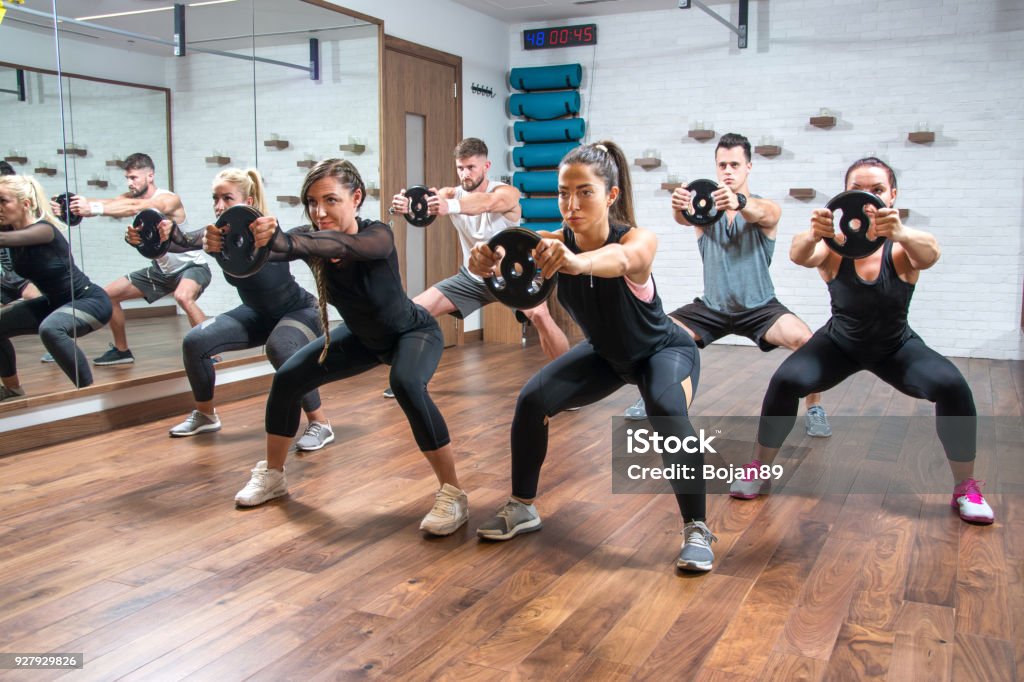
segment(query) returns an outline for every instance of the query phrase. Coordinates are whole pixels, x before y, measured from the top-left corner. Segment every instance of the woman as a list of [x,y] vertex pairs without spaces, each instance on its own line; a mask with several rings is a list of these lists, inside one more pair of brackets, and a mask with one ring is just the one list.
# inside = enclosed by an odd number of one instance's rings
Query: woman
[[[308,174],[300,191],[306,215],[314,225],[282,232],[273,216],[257,219],[251,226],[257,246],[269,245],[275,258],[307,261],[316,277],[322,327],[327,330],[327,302],[335,306],[345,322],[297,351],[275,374],[266,409],[267,459],[258,463],[247,486],[236,495],[237,505],[254,506],[287,493],[284,470],[288,446],[297,429],[301,397],[318,386],[356,375],[383,363],[391,366],[390,385],[412,428],[416,442],[433,469],[440,486],[432,509],[423,519],[420,529],[435,535],[449,535],[468,520],[468,502],[456,476],[453,453],[445,421],[429,396],[427,385],[439,362],[444,341],[436,321],[422,308],[412,303],[403,291],[392,231],[380,221],[361,219],[356,216],[367,192],[356,168],[349,162],[331,158],[317,164]],[[220,248],[220,232],[207,228],[208,249],[215,251]]]
[[[321,329],[316,299],[299,285],[290,272],[288,262],[270,262],[253,276],[241,279],[224,272],[226,281],[236,288],[243,304],[225,313],[207,319],[189,331],[183,342],[183,361],[195,401],[194,409],[183,422],[170,429],[170,437],[184,437],[220,430],[221,423],[214,406],[215,371],[213,358],[226,351],[266,346],[266,355],[275,369],[280,367],[294,352],[320,335]],[[243,204],[253,207],[262,214],[267,212],[262,179],[258,171],[232,168],[221,171],[213,181],[213,209],[218,217],[231,206]],[[308,426],[296,445],[299,451],[319,450],[335,438],[321,405],[318,391],[314,390],[302,397],[302,407],[307,416]],[[206,228],[185,234],[176,228],[170,230],[171,221],[163,221],[162,232],[170,234],[172,253],[201,249]],[[128,241],[135,244],[141,241],[136,230],[129,228]]]
[[0,178],[0,248],[8,248],[15,273],[33,283],[42,294],[37,298],[16,303],[4,309],[0,320],[0,402],[26,395],[17,374],[15,352],[10,337],[38,333],[45,347],[68,378],[78,387],[90,386],[93,381],[90,367],[75,339],[103,327],[111,318],[111,302],[101,287],[95,286],[73,263],[68,243],[59,228],[64,226],[50,211],[49,200],[37,180],[28,176],[8,175]]
[[[971,390],[963,376],[950,361],[928,347],[906,323],[910,302],[921,271],[932,267],[941,256],[935,236],[903,225],[894,206],[898,186],[893,169],[873,156],[854,161],[845,175],[846,189],[871,192],[883,201],[885,208],[865,207],[870,220],[868,237],[886,239],[881,249],[859,261],[840,257],[821,240],[835,237],[834,215],[827,209],[814,210],[809,230],[794,237],[789,257],[797,264],[816,269],[829,288],[833,314],[829,321],[804,345],[783,362],[773,376],[763,402],[755,460],[746,466],[750,470],[772,462],[792,427],[800,397],[812,392],[828,390],[858,371],[866,369],[905,394],[934,402],[939,436],[955,481],[951,504],[963,520],[985,524],[994,522],[994,515],[973,475],[976,446],[976,411]],[[754,499],[762,490],[762,482],[751,476],[732,485],[731,496],[742,499]]]
[[[692,428],[685,416],[699,377],[699,358],[695,342],[664,314],[651,272],[657,246],[656,235],[635,225],[628,163],[621,149],[610,141],[578,147],[561,159],[558,179],[559,207],[564,220],[562,229],[552,233],[543,232],[533,255],[546,278],[559,272],[558,299],[584,331],[586,340],[541,369],[521,390],[512,424],[512,496],[494,519],[477,529],[478,535],[489,540],[506,540],[521,533],[541,529],[541,520],[535,506],[540,470],[547,452],[548,419],[564,410],[597,402],[627,383],[637,384],[651,417],[684,417],[669,421],[676,436],[686,437]],[[676,565],[685,570],[710,571],[714,556],[709,544],[715,539],[705,523],[704,482],[694,481],[697,490],[675,495],[684,521],[684,540]],[[500,258],[483,243],[474,249],[469,270],[484,278],[496,273]],[[704,460],[700,453],[682,454],[679,464],[700,467]]]

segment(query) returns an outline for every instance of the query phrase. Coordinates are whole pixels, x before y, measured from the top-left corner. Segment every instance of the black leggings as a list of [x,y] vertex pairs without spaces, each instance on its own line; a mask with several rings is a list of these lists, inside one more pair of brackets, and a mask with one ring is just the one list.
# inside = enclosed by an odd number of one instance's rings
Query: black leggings
[[828,390],[860,370],[868,370],[904,394],[935,402],[936,429],[948,459],[963,462],[973,461],[976,454],[977,414],[971,390],[963,376],[950,361],[930,348],[915,334],[892,354],[870,361],[855,359],[843,351],[823,330],[818,330],[807,343],[787,358],[773,375],[763,402],[758,437],[759,444],[771,448],[779,448],[794,425],[800,398],[808,394]]
[[89,286],[84,296],[60,306],[55,306],[44,296],[14,304],[0,312],[0,376],[8,377],[17,373],[15,350],[9,339],[13,337],[38,333],[44,346],[67,377],[75,384],[77,371],[77,387],[84,387],[93,384],[91,368],[84,354],[76,345],[75,339],[97,330],[109,322],[112,312],[110,299],[100,287]]
[[[266,345],[266,355],[276,370],[295,352],[321,335],[319,313],[316,307],[299,309],[278,317],[269,317],[247,305],[241,306],[205,321],[188,332],[183,341],[183,362],[195,400],[199,402],[211,401],[214,397],[215,369],[211,358],[222,352]],[[321,404],[318,391],[313,390],[302,397],[301,406],[307,413],[318,409]]]
[[292,438],[298,431],[300,400],[303,395],[324,384],[357,375],[383,363],[391,366],[389,382],[397,400],[408,420],[420,451],[435,451],[450,442],[446,423],[428,393],[427,386],[439,362],[443,348],[443,338],[438,324],[431,318],[429,324],[406,332],[399,337],[389,352],[380,354],[371,351],[344,325],[332,329],[328,354],[322,366],[318,362],[325,341],[320,337],[295,352],[276,372],[266,407],[266,431],[270,434]]
[[[522,499],[536,498],[540,473],[548,448],[548,419],[568,408],[585,406],[603,399],[627,383],[637,384],[650,417],[687,416],[687,403],[682,384],[689,377],[694,395],[699,378],[699,355],[696,346],[682,330],[678,330],[674,343],[624,371],[618,371],[585,341],[545,366],[529,380],[520,392],[512,424],[511,441],[512,467],[512,495]],[[706,514],[705,493],[676,494],[676,499],[684,520],[704,520]],[[665,459],[666,464],[683,464],[702,471],[703,453],[681,453]],[[688,418],[673,422],[672,435],[682,438],[693,434]]]

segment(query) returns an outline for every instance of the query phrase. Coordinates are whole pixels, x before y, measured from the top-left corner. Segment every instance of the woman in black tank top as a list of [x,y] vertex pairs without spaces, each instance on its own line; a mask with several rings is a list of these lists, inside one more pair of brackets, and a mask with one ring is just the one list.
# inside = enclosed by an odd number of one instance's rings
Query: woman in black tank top
[[[906,318],[919,273],[935,264],[941,252],[933,235],[903,226],[894,203],[897,191],[895,174],[889,166],[875,157],[857,160],[846,172],[846,189],[872,192],[882,199],[886,208],[866,207],[872,219],[868,235],[886,238],[884,246],[872,255],[856,261],[840,257],[821,240],[835,235],[833,214],[825,208],[813,212],[809,231],[796,235],[790,252],[791,260],[806,267],[816,267],[829,288],[833,317],[802,347],[793,353],[774,374],[763,402],[756,459],[747,468],[770,464],[794,424],[799,398],[811,392],[828,390],[859,370],[868,370],[903,393],[935,402],[936,428],[956,483],[950,504],[965,521],[987,524],[995,519],[974,478],[977,419],[972,393],[964,377],[951,362],[927,346],[910,328]],[[761,482],[753,480],[734,483],[732,496],[749,500],[764,491]]]
[[[666,435],[685,438],[693,433],[686,413],[699,377],[699,357],[693,340],[669,320],[663,311],[650,273],[658,243],[653,232],[635,227],[628,164],[621,149],[610,141],[578,147],[564,157],[559,168],[559,206],[564,220],[562,230],[540,233],[542,240],[533,254],[546,277],[559,273],[558,298],[582,329],[587,339],[543,368],[529,380],[519,395],[512,425],[512,495],[496,517],[477,529],[483,539],[506,540],[516,535],[541,529],[541,520],[534,504],[541,467],[546,456],[549,419],[564,410],[597,402],[627,383],[638,385],[652,417],[676,417],[664,420]],[[709,544],[715,539],[705,524],[704,481],[700,480],[673,487],[684,522],[684,542],[676,564],[684,570],[710,571],[714,557]],[[482,243],[473,250],[469,269],[479,276],[491,276],[501,259]],[[695,467],[700,472],[704,455],[684,452],[663,458],[666,465]]]

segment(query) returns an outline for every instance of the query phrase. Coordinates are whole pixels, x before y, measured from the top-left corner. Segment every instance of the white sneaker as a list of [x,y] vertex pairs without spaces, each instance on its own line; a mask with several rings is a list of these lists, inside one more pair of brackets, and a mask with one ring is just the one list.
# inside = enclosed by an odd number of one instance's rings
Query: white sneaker
[[296,443],[296,449],[303,452],[316,451],[335,440],[335,436],[329,424],[325,424],[317,422],[311,422]]
[[446,483],[435,494],[435,501],[432,509],[423,519],[420,525],[420,530],[425,531],[433,535],[443,536],[451,534],[468,521],[468,498],[464,491]]
[[212,419],[208,416],[198,410],[193,410],[189,417],[181,423],[173,427],[169,431],[170,437],[186,437],[195,435],[199,433],[217,431],[221,429],[221,423],[218,415],[214,414]]
[[25,392],[23,388],[20,387],[16,388],[9,388],[1,384],[0,385],[0,402],[11,400],[25,396]]
[[251,470],[251,478],[244,488],[235,495],[235,503],[239,506],[256,506],[275,498],[287,494],[287,485],[284,471],[279,471],[267,468],[266,460],[257,463],[256,467]]

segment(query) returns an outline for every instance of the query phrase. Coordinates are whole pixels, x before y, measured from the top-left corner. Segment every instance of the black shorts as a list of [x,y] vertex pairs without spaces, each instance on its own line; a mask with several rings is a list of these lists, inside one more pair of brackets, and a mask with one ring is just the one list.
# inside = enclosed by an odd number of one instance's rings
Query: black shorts
[[720,338],[730,334],[743,336],[755,342],[762,351],[770,351],[778,347],[765,341],[764,336],[774,323],[785,314],[792,314],[790,310],[775,298],[770,299],[765,305],[734,313],[723,313],[710,308],[698,298],[693,302],[668,313],[671,317],[681,322],[696,335],[696,342],[699,348],[703,348]]

